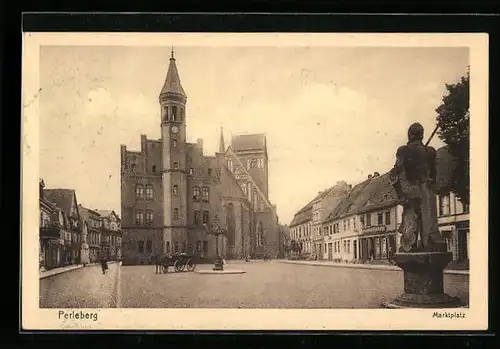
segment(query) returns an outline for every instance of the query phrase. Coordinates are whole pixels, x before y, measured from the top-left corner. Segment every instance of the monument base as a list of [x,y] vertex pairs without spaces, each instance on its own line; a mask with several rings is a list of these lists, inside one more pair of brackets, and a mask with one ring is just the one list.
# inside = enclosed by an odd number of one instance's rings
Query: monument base
[[450,296],[444,293],[444,269],[452,259],[452,252],[414,252],[412,253],[397,253],[393,258],[394,262],[404,271],[404,293],[391,301],[382,303],[383,308],[457,308],[465,306],[459,298]]

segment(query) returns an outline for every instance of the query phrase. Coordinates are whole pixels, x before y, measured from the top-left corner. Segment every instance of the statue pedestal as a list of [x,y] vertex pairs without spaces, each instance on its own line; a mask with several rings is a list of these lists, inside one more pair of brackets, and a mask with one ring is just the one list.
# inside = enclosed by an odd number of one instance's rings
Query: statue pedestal
[[404,271],[404,293],[393,300],[382,304],[383,308],[458,308],[464,306],[459,298],[450,296],[444,293],[443,276],[444,269],[452,259],[452,252],[415,252],[413,253],[397,253],[393,258],[395,262]]

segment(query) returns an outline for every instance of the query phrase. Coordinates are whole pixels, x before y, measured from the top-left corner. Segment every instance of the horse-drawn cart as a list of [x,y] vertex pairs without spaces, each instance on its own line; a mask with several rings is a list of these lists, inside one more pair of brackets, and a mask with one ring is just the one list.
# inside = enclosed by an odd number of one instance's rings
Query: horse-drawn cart
[[175,272],[181,272],[185,270],[190,272],[194,271],[196,267],[196,263],[193,257],[185,253],[180,253],[170,256],[166,256],[161,260],[160,264],[164,273],[168,272],[169,267],[173,267]]

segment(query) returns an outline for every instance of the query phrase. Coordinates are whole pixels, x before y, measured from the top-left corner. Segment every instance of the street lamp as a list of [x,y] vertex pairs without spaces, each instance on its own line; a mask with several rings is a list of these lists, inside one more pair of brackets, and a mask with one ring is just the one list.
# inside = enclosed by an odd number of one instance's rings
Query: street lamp
[[219,219],[217,214],[215,214],[214,219],[214,223],[210,226],[204,222],[203,226],[205,229],[208,235],[214,235],[216,238],[216,254],[217,256],[215,261],[213,270],[223,270],[223,262],[221,256],[220,258],[219,250],[219,246],[218,239],[220,235],[226,235],[227,233],[227,229],[222,228],[219,223]]

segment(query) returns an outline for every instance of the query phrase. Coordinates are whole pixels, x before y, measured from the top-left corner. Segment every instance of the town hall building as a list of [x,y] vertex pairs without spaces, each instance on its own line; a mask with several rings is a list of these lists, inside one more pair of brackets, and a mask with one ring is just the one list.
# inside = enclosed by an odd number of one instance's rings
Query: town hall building
[[121,206],[123,239],[122,244],[122,259],[124,264],[141,264],[150,263],[155,255],[185,252],[206,260],[214,260],[216,256],[216,238],[207,232],[207,227],[219,226],[227,231],[224,237],[218,239],[218,251],[228,259],[241,259],[247,256],[259,257],[265,254],[274,256],[278,253],[281,243],[276,207],[270,202],[268,195],[268,155],[265,134],[240,135],[232,137],[230,145],[226,148],[221,128],[219,149],[214,156],[203,155],[203,141],[199,138],[196,143],[188,143],[186,139],[188,116],[186,108],[187,95],[181,84],[173,52],[172,53],[165,82],[159,94],[159,102],[161,109],[161,138],[157,140],[148,139],[146,135],[141,135],[141,149],[137,151],[127,150],[126,146],[121,145]]

